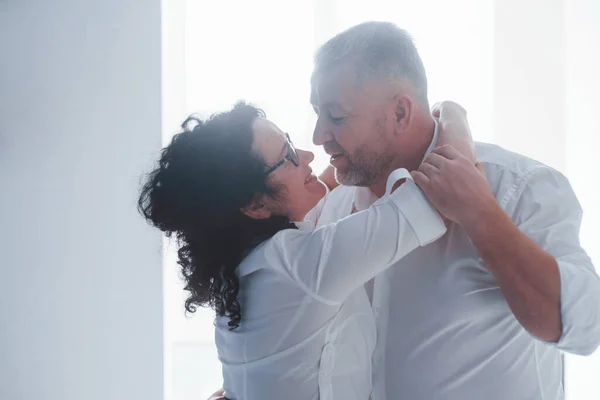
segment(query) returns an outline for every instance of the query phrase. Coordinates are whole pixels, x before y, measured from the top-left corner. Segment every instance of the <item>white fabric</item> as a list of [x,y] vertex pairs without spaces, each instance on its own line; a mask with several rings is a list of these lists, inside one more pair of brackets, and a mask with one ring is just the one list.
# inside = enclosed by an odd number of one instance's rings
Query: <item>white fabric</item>
[[[376,195],[371,190],[357,190],[354,195],[354,204],[353,211],[366,209],[378,199]],[[437,142],[439,134],[439,125],[436,119],[434,119],[434,131],[432,140],[425,153],[424,158],[433,150]],[[372,304],[373,295],[374,279],[372,279],[364,285],[369,300]],[[319,216],[322,212],[324,207],[324,202],[319,209]]]
[[[477,158],[484,165],[489,183],[500,205],[520,228],[558,261],[561,279],[561,304],[563,335],[558,344],[548,344],[536,339],[526,332],[514,317],[493,277],[482,263],[465,232],[457,225],[449,224],[447,234],[434,243],[416,250],[374,278],[373,307],[378,335],[373,361],[373,400],[391,399],[424,400],[527,400],[558,400],[564,398],[562,380],[563,365],[560,350],[580,354],[590,353],[600,344],[600,281],[589,258],[579,244],[579,229],[582,211],[567,179],[558,172],[535,161],[492,145],[476,144]],[[331,223],[347,216],[354,206],[359,210],[369,205],[356,200],[372,198],[367,188],[340,187],[331,192],[319,218],[319,224]]]
[[[446,227],[437,213],[410,179],[390,195],[379,200],[368,210],[315,230],[295,229],[284,230],[255,249],[239,266],[240,291],[238,297],[241,306],[242,320],[238,329],[230,331],[227,318],[217,318],[215,334],[219,357],[223,367],[224,386],[228,398],[245,400],[284,399],[300,400],[321,399],[367,400],[370,394],[372,371],[370,362],[376,339],[375,325],[369,303],[362,285],[370,279],[417,247],[430,243],[445,233]],[[407,174],[395,173],[392,178]]]

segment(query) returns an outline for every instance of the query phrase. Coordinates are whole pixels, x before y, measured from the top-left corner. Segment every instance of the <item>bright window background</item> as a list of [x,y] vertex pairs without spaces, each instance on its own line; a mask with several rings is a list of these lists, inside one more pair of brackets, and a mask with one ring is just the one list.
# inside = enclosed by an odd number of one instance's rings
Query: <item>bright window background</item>
[[[311,137],[315,119],[309,101],[312,55],[318,45],[345,28],[367,20],[385,20],[395,22],[413,34],[427,70],[431,103],[447,99],[457,101],[467,109],[475,140],[499,144],[552,165],[569,176],[586,212],[581,241],[598,266],[600,258],[594,239],[598,240],[600,194],[597,188],[600,169],[593,162],[600,144],[600,124],[596,121],[600,102],[591,95],[600,92],[597,73],[600,68],[598,52],[592,50],[600,40],[600,29],[594,23],[600,16],[600,5],[594,0],[393,0],[365,1],[361,0],[187,0],[180,14],[183,34],[183,83],[181,110],[175,111],[182,117],[193,112],[204,116],[231,107],[236,100],[245,99],[265,109],[268,118],[290,133],[295,145],[315,151],[314,170],[323,170],[328,161],[321,150],[312,146]],[[221,373],[214,345],[211,310],[200,309],[191,319],[183,314],[184,293],[176,271],[173,245],[167,250],[165,296],[166,400],[204,399],[221,385]],[[587,358],[567,357],[567,400],[597,400],[600,396],[600,355]]]

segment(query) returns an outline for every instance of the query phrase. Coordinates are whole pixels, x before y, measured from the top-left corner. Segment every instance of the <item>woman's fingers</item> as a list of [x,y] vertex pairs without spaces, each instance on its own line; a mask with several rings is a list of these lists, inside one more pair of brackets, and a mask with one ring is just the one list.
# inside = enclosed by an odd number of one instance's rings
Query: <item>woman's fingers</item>
[[442,145],[444,146],[436,147],[432,152],[444,157],[449,160],[452,160],[463,157],[466,157],[460,153],[457,149],[450,145]]
[[436,152],[432,151],[425,159],[424,161],[433,165],[439,169],[441,169],[447,159],[447,158]]
[[440,173],[440,169],[435,166],[435,165],[431,164],[428,162],[423,162],[420,167],[418,171],[426,175],[429,179],[433,179],[434,177]]
[[418,171],[413,171],[412,170],[411,175],[415,183],[416,184],[423,189],[424,187],[428,187],[430,184],[430,178],[422,172]]

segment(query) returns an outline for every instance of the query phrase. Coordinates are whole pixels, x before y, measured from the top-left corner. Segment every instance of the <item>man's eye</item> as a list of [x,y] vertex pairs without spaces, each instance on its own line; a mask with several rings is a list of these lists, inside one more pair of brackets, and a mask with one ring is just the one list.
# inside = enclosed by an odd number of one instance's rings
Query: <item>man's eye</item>
[[331,115],[329,116],[332,122],[336,123],[340,123],[346,118],[342,117],[335,117]]

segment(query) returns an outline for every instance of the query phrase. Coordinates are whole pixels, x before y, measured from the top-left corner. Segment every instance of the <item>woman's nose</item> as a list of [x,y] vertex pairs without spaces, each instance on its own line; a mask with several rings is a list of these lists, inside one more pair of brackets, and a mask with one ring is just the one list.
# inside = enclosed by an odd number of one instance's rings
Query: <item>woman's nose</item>
[[310,164],[314,159],[314,155],[311,151],[301,150],[297,149],[298,154],[301,162],[301,164],[306,165]]

